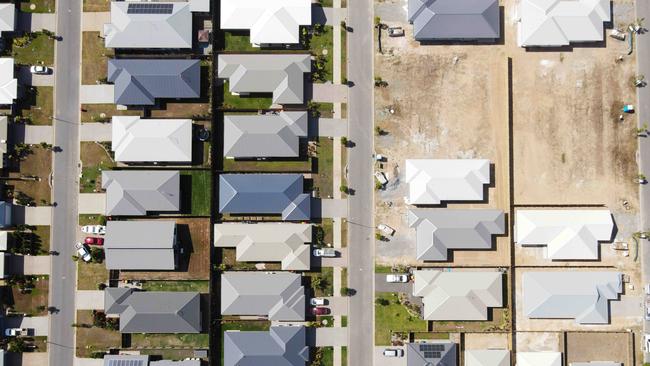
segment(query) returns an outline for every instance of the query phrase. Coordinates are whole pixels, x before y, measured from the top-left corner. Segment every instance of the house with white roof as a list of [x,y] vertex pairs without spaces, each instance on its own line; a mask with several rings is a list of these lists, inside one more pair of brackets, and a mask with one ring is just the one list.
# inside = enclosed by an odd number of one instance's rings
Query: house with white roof
[[14,76],[14,58],[0,58],[0,105],[8,105],[12,104],[17,97],[18,84],[17,80]]
[[438,270],[415,270],[414,275],[413,296],[421,297],[424,305],[423,316],[425,320],[453,321],[488,320],[488,308],[503,306],[503,276],[501,272],[462,272],[458,271],[452,272],[445,272]]
[[480,201],[484,199],[484,185],[490,184],[490,161],[486,159],[407,159],[406,164],[406,181],[409,191],[409,195],[406,199],[407,203],[415,205],[437,205],[444,201]]
[[562,366],[562,352],[516,352],[516,366]]
[[612,216],[610,210],[517,210],[515,224],[515,242],[523,247],[530,246],[545,246],[545,254],[547,258],[555,260],[597,260],[599,256],[599,246],[600,242],[611,240],[614,227]]
[[520,47],[550,47],[567,46],[573,43],[604,41],[604,22],[611,22],[610,0],[521,0],[518,10],[518,27],[517,42]]
[[192,163],[192,121],[188,119],[142,119],[138,116],[112,116],[112,149],[115,153],[115,160],[121,162],[146,162],[150,163],[159,162],[185,164]]
[[250,30],[250,43],[257,46],[264,44],[296,44],[300,42],[300,26],[306,26],[311,25],[312,17],[311,10],[312,2],[308,0],[223,0],[219,2],[221,7],[220,20],[220,28],[228,30]]
[[15,5],[12,3],[5,3],[0,5],[0,32],[13,32],[15,29],[15,22],[16,16]]
[[510,366],[510,350],[490,349],[482,349],[480,350],[465,350],[464,355],[464,366]]

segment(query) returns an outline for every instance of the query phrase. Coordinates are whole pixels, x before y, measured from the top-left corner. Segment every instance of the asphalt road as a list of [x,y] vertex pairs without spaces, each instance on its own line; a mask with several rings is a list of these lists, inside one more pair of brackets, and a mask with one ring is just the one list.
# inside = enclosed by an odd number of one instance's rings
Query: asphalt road
[[372,156],[373,150],[373,12],[371,0],[357,0],[348,2],[348,17],[347,26],[353,29],[347,35],[348,78],[353,84],[349,91],[348,108],[348,117],[349,125],[348,138],[355,145],[348,151],[348,181],[350,188],[355,189],[355,194],[348,197],[348,236],[349,264],[348,275],[349,287],[357,292],[350,298],[349,309],[349,344],[348,349],[349,365],[362,366],[370,366],[374,364],[374,219],[374,193]]
[[54,154],[53,163],[53,201],[57,205],[53,208],[51,249],[59,252],[59,256],[52,256],[50,281],[49,306],[58,309],[50,316],[49,350],[49,366],[72,366],[74,361],[74,328],[70,326],[75,322],[75,307],[76,267],[71,257],[74,253],[74,243],[76,238],[78,219],[79,132],[80,110],[79,97],[81,53],[81,23],[82,1],[74,0],[58,0],[56,4],[56,34],[62,39],[56,43],[55,58],[55,83],[54,92],[55,98],[53,123],[55,132],[54,145],[62,150]]

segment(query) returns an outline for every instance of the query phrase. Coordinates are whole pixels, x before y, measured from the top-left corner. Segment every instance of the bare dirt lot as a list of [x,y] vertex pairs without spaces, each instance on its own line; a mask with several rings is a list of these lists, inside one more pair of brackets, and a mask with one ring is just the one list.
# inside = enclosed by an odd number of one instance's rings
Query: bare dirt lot
[[510,349],[510,338],[508,333],[465,333],[464,340],[464,350],[500,349]]
[[518,332],[516,335],[516,347],[518,352],[540,352],[547,351],[562,352],[563,350],[562,343],[564,334],[556,332]]
[[[606,361],[610,361],[632,366],[631,352],[630,348],[632,340],[632,333],[623,332],[619,333],[602,333],[591,332],[587,333],[566,333],[566,355],[568,363],[575,362]],[[606,347],[600,347],[595,345],[606,345]]]

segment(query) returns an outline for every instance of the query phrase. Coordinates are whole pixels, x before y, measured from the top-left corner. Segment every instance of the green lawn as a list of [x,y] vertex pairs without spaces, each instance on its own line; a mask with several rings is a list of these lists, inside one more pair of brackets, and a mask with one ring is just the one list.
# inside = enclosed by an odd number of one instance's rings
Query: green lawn
[[[306,272],[302,274],[311,278],[311,284],[314,291],[314,296],[317,297],[333,296],[333,268],[329,267],[323,267],[320,272]],[[320,285],[316,284],[320,281]]]
[[347,348],[348,347],[344,346],[342,347],[341,348],[341,366],[347,366],[347,358],[348,360],[347,353]]
[[272,98],[270,97],[270,93],[266,96],[260,96],[256,95],[252,96],[243,96],[233,95],[229,90],[229,84],[226,80],[223,87],[223,103],[222,105],[223,109],[250,109],[252,110],[267,109],[271,106],[272,102]]
[[209,290],[209,281],[194,280],[192,281],[174,281],[166,280],[164,281],[143,281],[143,289],[147,291],[155,291],[192,292],[196,292],[207,293]]
[[427,331],[427,322],[417,317],[411,316],[407,311],[405,307],[397,303],[397,293],[376,293],[376,298],[381,298],[389,301],[389,305],[379,305],[375,302],[375,344],[379,346],[390,345],[390,338],[391,332]]
[[377,265],[375,265],[375,273],[390,273],[392,272],[391,267],[387,266]]
[[224,48],[225,51],[259,51],[261,48],[251,46],[250,39],[248,32],[236,32],[224,31],[224,39],[225,43]]
[[28,44],[22,47],[18,47],[15,43],[12,47],[12,53],[16,64],[30,65],[41,64],[49,66],[52,66],[54,61],[54,41],[47,36],[39,32],[36,37]]
[[33,230],[33,232],[40,241],[40,249],[41,253],[45,253],[49,252],[50,248],[50,226],[35,226],[35,230]]
[[79,217],[79,224],[80,226],[91,225],[105,225],[106,223],[106,217],[102,215],[92,214],[80,214]]
[[343,29],[342,28],[340,35],[341,33],[341,82],[345,81],[347,77],[347,32]]
[[[20,9],[22,12],[45,13],[55,13],[55,0],[32,0],[30,1],[25,1],[20,3]],[[32,3],[35,6],[33,10],[31,7]]]
[[333,364],[333,347],[322,347],[322,357],[319,366],[332,366]]
[[20,113],[22,117],[28,117],[33,125],[51,125],[52,123],[51,117],[53,116],[53,87],[47,86],[41,86],[37,87],[27,87],[25,93],[25,97],[21,99],[17,102]]
[[212,192],[211,185],[211,171],[207,170],[188,170],[184,171],[181,171],[181,176],[191,176],[191,187],[190,192],[181,192],[182,195],[191,194],[191,203],[190,214],[196,216],[210,216],[211,202],[211,196]]
[[110,144],[103,144],[92,142],[82,142],[81,145],[80,154],[82,165],[82,176],[80,180],[80,193],[91,193],[98,192],[102,189],[101,184],[101,172],[104,170],[111,170],[116,164],[111,155],[110,150]]
[[321,198],[330,198],[333,194],[333,141],[328,138],[319,138],[319,141],[317,151],[318,156],[317,165],[318,168],[316,174],[313,175],[313,187],[318,188]]
[[102,283],[108,284],[109,272],[106,268],[105,264],[101,263],[86,263],[80,260],[77,263],[77,290],[98,290],[98,285]]
[[347,327],[348,321],[348,317],[346,316],[342,316],[341,319],[341,326],[343,327]]
[[223,164],[223,171],[242,172],[310,172],[312,163],[308,157],[306,160],[278,161],[246,161],[231,159],[224,159]]
[[333,26],[324,26],[319,34],[311,37],[309,45],[311,54],[315,56],[324,56],[325,63],[324,66],[324,76],[325,80],[332,81],[333,79],[333,56],[334,52],[333,45]]

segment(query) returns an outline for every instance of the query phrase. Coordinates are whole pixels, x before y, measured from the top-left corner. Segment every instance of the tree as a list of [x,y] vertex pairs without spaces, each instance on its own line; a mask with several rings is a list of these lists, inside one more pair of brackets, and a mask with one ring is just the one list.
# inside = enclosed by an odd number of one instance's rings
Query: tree
[[13,337],[8,341],[8,345],[7,347],[9,351],[16,353],[23,353],[27,351],[28,349],[28,345],[24,339],[25,338],[17,337]]
[[340,187],[340,191],[347,194],[349,190],[347,185],[341,185]]
[[376,298],[375,303],[380,306],[388,306],[390,304],[389,300],[388,300],[384,298]]
[[97,263],[103,263],[104,257],[104,251],[98,247],[92,246],[90,252],[92,262]]
[[348,143],[349,142],[347,137],[343,136],[340,140],[341,144],[345,147],[347,147]]
[[375,27],[380,27],[381,23],[381,18],[379,16],[375,16],[374,19],[374,23]]

